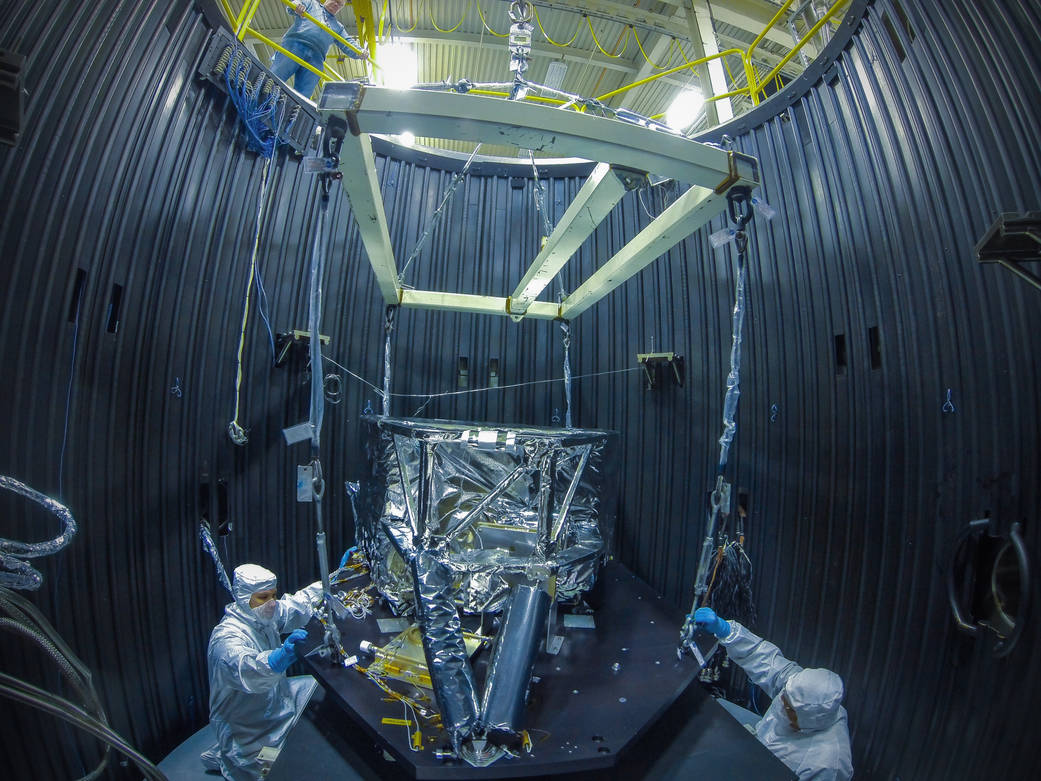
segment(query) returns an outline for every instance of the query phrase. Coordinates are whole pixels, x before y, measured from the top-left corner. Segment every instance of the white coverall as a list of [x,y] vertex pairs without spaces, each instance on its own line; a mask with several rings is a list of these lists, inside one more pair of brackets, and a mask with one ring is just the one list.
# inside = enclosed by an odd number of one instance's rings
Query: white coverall
[[[840,677],[829,670],[803,668],[783,656],[777,646],[759,637],[734,620],[728,620],[732,632],[720,642],[726,647],[728,656],[744,670],[752,682],[759,686],[773,698],[768,710],[756,726],[756,737],[804,781],[847,781],[853,774],[846,710],[840,705],[843,695],[843,685]],[[780,695],[784,691],[797,715],[799,730],[793,729]]]
[[314,604],[321,600],[323,584],[319,581],[291,595],[280,597],[273,618],[264,622],[249,605],[251,594],[276,587],[275,574],[255,564],[236,567],[233,588],[235,601],[225,607],[225,615],[212,632],[207,651],[210,691],[210,721],[217,735],[217,746],[202,754],[203,763],[213,768],[215,756],[224,777],[233,781],[254,781],[261,777],[261,767],[255,759],[264,746],[280,746],[314,691],[316,680],[310,676],[289,677],[271,669],[268,660],[271,652],[281,646],[280,635],[304,627],[312,617]]

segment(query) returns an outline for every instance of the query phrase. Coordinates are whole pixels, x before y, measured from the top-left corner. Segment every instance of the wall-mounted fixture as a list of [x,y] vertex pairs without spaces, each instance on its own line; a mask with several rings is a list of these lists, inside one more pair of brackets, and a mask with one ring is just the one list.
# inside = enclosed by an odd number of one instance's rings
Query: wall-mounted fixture
[[983,518],[969,523],[956,540],[948,573],[948,599],[957,629],[978,639],[991,631],[998,638],[993,650],[996,658],[1007,656],[1018,641],[1028,617],[1030,586],[1029,558],[1021,533],[1021,524],[1013,523],[1007,536],[992,534],[991,518]]
[[683,357],[671,352],[637,354],[637,360],[644,372],[645,388],[652,390],[660,388],[665,382],[670,381],[681,388],[684,384],[685,370],[685,362]]
[[16,145],[21,128],[22,118],[22,72],[25,62],[25,56],[0,48],[0,143]]
[[1041,261],[1041,210],[1023,213],[1001,213],[977,244],[976,251],[977,260],[982,263],[995,262],[1003,266],[1041,291],[1041,277],[1022,267],[1023,263]]
[[459,356],[457,360],[457,387],[461,388],[465,388],[469,387],[469,373],[468,356]]
[[[276,356],[275,367],[283,367],[292,353],[296,352],[309,360],[310,341],[311,331],[294,330],[286,333],[280,333],[276,334],[275,347]],[[327,335],[319,335],[321,344],[328,346],[331,342],[331,338]]]

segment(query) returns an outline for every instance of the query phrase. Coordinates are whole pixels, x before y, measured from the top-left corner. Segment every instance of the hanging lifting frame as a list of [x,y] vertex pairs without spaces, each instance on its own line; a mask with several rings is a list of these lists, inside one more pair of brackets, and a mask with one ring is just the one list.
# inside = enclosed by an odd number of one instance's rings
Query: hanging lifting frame
[[[757,187],[759,180],[757,159],[638,124],[517,101],[445,92],[389,89],[352,82],[327,83],[320,99],[319,112],[327,128],[346,121],[348,129],[339,158],[339,172],[382,296],[388,305],[512,316],[515,321],[524,318],[569,320],[576,317],[727,208],[727,194],[733,187]],[[424,137],[506,144],[599,162],[509,298],[402,288],[399,280],[369,134],[399,134],[406,131]],[[660,174],[692,186],[560,303],[535,300],[628,190],[648,185],[647,174]]]

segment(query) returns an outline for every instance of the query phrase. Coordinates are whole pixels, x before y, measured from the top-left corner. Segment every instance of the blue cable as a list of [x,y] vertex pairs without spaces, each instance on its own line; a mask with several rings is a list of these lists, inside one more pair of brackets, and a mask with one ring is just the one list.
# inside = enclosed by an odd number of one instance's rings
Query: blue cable
[[245,128],[247,148],[257,152],[265,158],[269,158],[273,155],[278,139],[270,121],[278,104],[279,90],[272,89],[265,98],[258,100],[257,96],[263,84],[263,78],[254,86],[249,82],[250,62],[243,51],[237,50],[232,53],[229,64],[225,71],[225,81],[228,93],[239,114]]
[[269,339],[273,363],[275,362],[276,356],[275,345],[272,328],[266,311],[267,305],[267,295],[262,282],[259,264],[255,270],[255,281],[258,293],[257,302],[258,310],[265,325]]

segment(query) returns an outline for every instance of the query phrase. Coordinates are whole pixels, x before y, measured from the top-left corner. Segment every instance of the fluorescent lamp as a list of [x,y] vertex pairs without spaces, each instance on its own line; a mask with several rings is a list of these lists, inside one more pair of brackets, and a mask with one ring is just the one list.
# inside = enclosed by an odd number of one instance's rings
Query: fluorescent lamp
[[397,136],[398,141],[402,144],[409,147],[413,146],[415,144],[416,136],[410,131],[405,131]]
[[375,69],[378,81],[385,87],[396,89],[407,89],[418,82],[418,61],[415,49],[406,44],[398,43],[393,43],[379,47],[377,61],[379,68]]
[[674,130],[682,131],[692,125],[703,107],[705,102],[703,97],[699,91],[691,89],[687,89],[678,94],[666,112],[665,123]]

